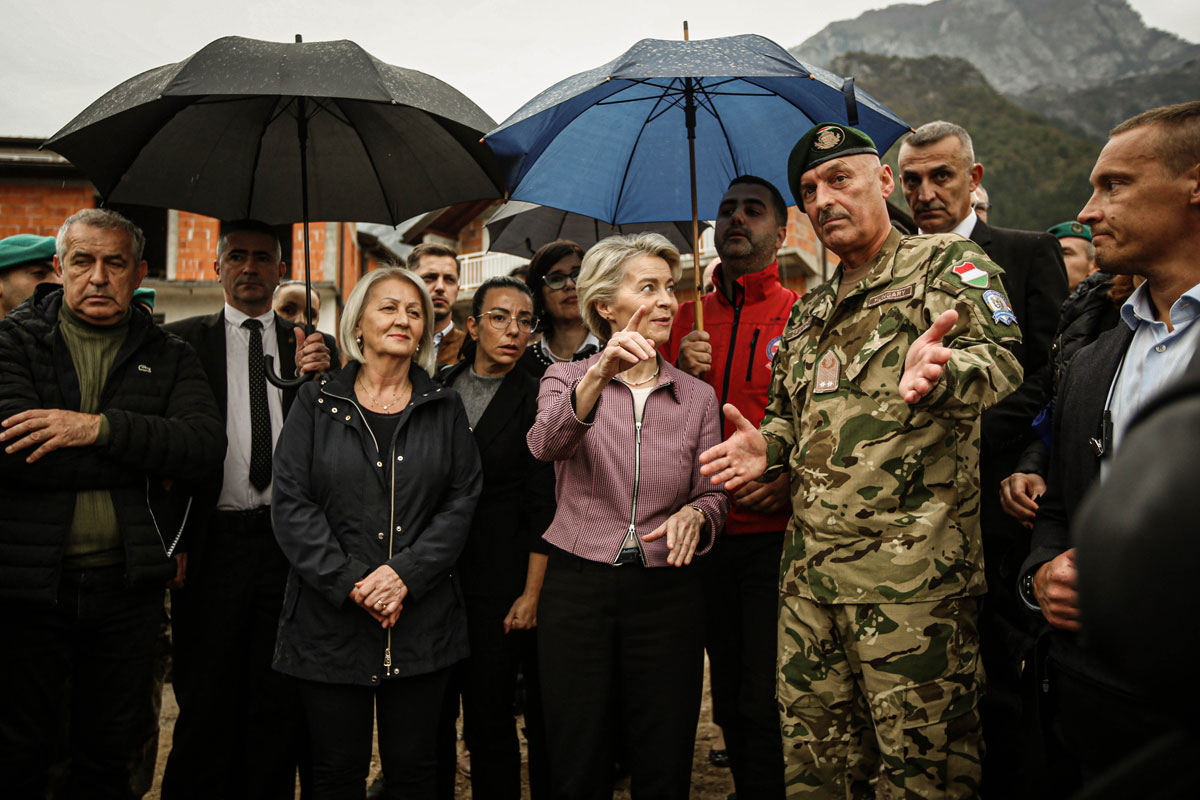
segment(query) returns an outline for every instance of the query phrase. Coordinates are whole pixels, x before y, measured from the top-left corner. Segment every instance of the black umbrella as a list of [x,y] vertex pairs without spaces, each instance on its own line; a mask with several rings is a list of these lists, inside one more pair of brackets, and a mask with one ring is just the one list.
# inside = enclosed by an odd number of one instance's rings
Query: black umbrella
[[181,209],[224,219],[254,218],[270,224],[305,223],[305,281],[309,285],[308,220],[397,223],[426,211],[464,201],[498,197],[500,170],[480,136],[496,124],[478,106],[452,87],[425,73],[384,64],[351,41],[279,43],[228,36],[214,41],[184,61],[150,70],[126,81],[97,100],[43,145],[63,155],[91,179],[105,201]]
[[[485,224],[489,237],[489,250],[531,258],[542,245],[562,238],[577,243],[586,250],[603,238],[616,234],[650,232],[662,234],[680,251],[691,248],[691,221],[614,225],[579,214],[550,207],[519,201],[510,201],[499,208]],[[707,223],[700,223],[701,232],[709,227]]]

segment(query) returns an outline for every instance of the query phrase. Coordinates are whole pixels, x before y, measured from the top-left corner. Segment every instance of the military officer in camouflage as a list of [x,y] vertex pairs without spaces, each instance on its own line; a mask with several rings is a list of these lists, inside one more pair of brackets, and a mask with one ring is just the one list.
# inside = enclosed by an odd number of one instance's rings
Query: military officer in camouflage
[[956,798],[977,796],[983,741],[976,707],[984,678],[978,655],[977,607],[985,586],[978,521],[980,413],[1020,385],[1023,370],[1008,348],[1021,337],[994,263],[973,242],[953,234],[902,237],[889,223],[886,200],[896,186],[870,138],[858,130],[831,123],[815,126],[797,144],[788,163],[790,188],[824,244],[842,259],[837,273],[794,306],[774,366],[770,403],[757,431],[730,405],[724,412],[739,428],[727,441],[701,455],[702,471],[732,491],[750,479],[768,480],[791,468],[793,511],[782,558],[778,684],[788,797],[825,798],[874,797],[881,769],[895,797]]

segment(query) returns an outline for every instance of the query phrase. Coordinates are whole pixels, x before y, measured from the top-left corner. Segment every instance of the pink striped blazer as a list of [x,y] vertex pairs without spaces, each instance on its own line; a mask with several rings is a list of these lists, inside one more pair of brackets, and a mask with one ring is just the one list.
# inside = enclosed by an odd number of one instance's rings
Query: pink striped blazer
[[[554,365],[547,370],[540,384],[537,419],[526,436],[532,454],[540,460],[557,462],[557,512],[543,538],[554,546],[587,560],[610,563],[616,558],[632,520],[639,537],[650,533],[686,503],[701,509],[709,521],[696,553],[706,552],[723,527],[729,504],[728,496],[700,474],[699,453],[721,441],[717,399],[711,386],[682,372],[659,357],[660,375],[644,409],[640,451],[640,476],[634,513],[636,434],[632,392],[616,379],[603,388],[590,422],[581,422],[574,413],[574,389],[587,371],[600,358],[599,353],[586,360]],[[667,566],[666,537],[643,543],[647,566]]]

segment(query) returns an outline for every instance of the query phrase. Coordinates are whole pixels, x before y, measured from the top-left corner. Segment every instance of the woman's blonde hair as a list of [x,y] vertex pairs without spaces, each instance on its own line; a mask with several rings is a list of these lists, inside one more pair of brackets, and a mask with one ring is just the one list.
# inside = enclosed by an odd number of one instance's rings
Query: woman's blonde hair
[[602,342],[611,337],[611,324],[596,310],[596,304],[601,302],[612,303],[625,279],[625,264],[637,256],[651,256],[663,259],[669,266],[673,280],[679,281],[681,272],[679,252],[666,237],[655,233],[608,236],[588,250],[583,260],[578,281],[579,303],[584,323]]
[[423,330],[414,359],[417,364],[432,376],[436,369],[436,355],[433,343],[434,314],[432,300],[423,280],[410,270],[400,267],[385,267],[368,272],[354,287],[343,309],[339,329],[341,348],[348,360],[364,363],[365,357],[356,332],[360,324],[373,287],[379,282],[390,279],[402,279],[413,285],[421,299]]

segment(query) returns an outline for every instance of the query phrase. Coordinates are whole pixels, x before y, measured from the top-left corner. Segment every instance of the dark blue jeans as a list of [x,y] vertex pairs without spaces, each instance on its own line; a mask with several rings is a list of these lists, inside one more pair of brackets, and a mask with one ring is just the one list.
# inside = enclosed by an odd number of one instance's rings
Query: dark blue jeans
[[64,796],[68,798],[132,798],[129,756],[144,733],[139,718],[152,677],[156,640],[163,615],[164,587],[133,589],[126,587],[123,565],[96,569],[63,572],[55,608],[36,607],[9,601],[0,603],[0,639],[7,654],[0,661],[0,789],[6,798],[44,798],[47,775],[57,736],[60,698],[69,678],[72,685],[69,714],[69,772]]

